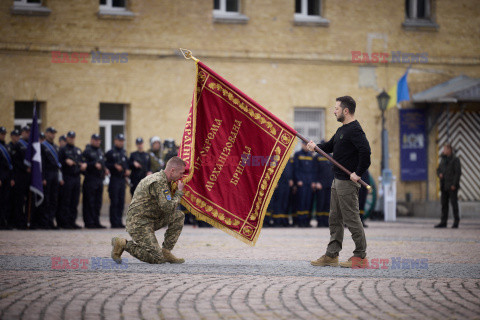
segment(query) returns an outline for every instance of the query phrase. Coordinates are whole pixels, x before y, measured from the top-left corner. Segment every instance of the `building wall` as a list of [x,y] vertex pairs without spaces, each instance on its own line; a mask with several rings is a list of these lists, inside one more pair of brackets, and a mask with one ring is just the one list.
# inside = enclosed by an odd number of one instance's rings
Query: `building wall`
[[[68,130],[77,130],[77,145],[84,147],[92,133],[98,131],[99,102],[127,103],[127,146],[131,152],[136,136],[180,139],[191,99],[194,82],[195,65],[179,55],[177,49],[181,47],[192,50],[194,55],[286,122],[292,125],[294,107],[326,107],[326,138],[331,137],[339,125],[332,114],[336,96],[349,94],[355,98],[358,106],[357,116],[372,146],[372,175],[380,175],[381,145],[380,141],[381,117],[375,96],[384,88],[388,90],[403,74],[409,64],[353,64],[351,51],[386,52],[397,51],[428,54],[428,63],[413,65],[408,79],[412,95],[461,74],[480,78],[480,18],[480,9],[475,0],[433,1],[433,12],[439,27],[438,31],[406,30],[401,26],[404,19],[404,1],[356,0],[323,1],[323,16],[331,21],[328,27],[296,26],[293,22],[294,0],[242,0],[242,7],[249,20],[246,24],[230,24],[214,23],[212,19],[212,1],[179,1],[129,0],[129,8],[136,16],[132,18],[110,19],[97,17],[98,1],[75,1],[45,0],[44,4],[53,11],[46,17],[11,15],[10,10],[13,1],[1,1],[0,9],[0,123],[10,129],[13,125],[14,100],[32,100],[34,95],[46,104],[42,127],[55,126],[62,134]],[[128,63],[95,64],[91,63],[61,64],[51,62],[51,50],[70,52],[89,52],[94,51],[128,53]],[[390,149],[390,166],[399,178],[398,111],[393,109],[386,112]],[[436,131],[432,130],[429,145],[430,199],[435,198],[436,139]],[[412,200],[426,199],[426,183],[398,184],[398,198],[403,199],[406,192],[412,193]]]

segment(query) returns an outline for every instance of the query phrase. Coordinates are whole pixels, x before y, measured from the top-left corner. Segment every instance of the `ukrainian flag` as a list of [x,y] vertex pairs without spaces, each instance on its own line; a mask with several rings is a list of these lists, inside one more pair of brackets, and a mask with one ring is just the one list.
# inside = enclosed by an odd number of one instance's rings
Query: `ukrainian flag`
[[409,94],[409,90],[407,81],[407,77],[409,69],[407,69],[405,73],[398,81],[388,92],[390,98],[389,102],[387,106],[387,110],[395,106],[402,101],[409,101],[410,99]]

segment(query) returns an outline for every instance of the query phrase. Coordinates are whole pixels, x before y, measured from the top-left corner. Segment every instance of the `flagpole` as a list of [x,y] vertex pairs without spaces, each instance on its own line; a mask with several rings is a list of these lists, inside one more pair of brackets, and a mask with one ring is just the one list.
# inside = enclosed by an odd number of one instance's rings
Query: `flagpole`
[[[322,150],[316,146],[315,147],[315,151],[319,153],[326,158],[335,165],[350,176],[352,173],[347,169]],[[194,60],[198,64],[199,60],[193,56],[191,51],[186,49],[180,48],[179,49],[180,51],[183,55],[185,59],[190,60],[188,59]],[[357,181],[366,188],[370,192],[372,187],[367,184],[367,183],[360,179],[360,180]],[[307,139],[297,132],[296,135],[297,137],[306,143],[310,142]]]
[[[332,157],[322,150],[317,146],[315,146],[315,151],[320,154],[326,158],[336,166],[346,173],[350,176],[352,173],[347,169],[335,160]],[[367,183],[360,179],[358,182],[359,183],[365,187],[366,187],[369,192],[371,191],[371,186],[367,184]],[[308,145],[309,141],[299,133],[297,131],[296,136]]]

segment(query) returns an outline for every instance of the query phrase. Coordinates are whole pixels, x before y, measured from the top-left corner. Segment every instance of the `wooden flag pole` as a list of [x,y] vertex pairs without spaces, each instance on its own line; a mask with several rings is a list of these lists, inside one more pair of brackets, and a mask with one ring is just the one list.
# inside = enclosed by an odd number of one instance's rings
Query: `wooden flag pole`
[[[335,160],[332,157],[316,146],[315,147],[315,151],[320,154],[326,158],[336,166],[346,173],[350,176],[352,173],[347,169]],[[371,192],[371,186],[367,184],[367,183],[360,179],[358,182],[359,183],[365,187],[366,187],[369,192]],[[308,144],[310,142],[307,139],[297,132],[296,136],[304,142]]]

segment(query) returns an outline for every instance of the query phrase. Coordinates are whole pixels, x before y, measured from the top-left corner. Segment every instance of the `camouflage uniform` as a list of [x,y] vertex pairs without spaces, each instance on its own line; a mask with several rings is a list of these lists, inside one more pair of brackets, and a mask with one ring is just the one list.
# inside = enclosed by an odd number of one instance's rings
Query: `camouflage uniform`
[[176,209],[183,194],[183,192],[177,190],[173,196],[171,193],[171,183],[168,182],[165,172],[163,170],[146,177],[138,184],[127,212],[126,229],[134,241],[128,241],[126,245],[125,250],[138,259],[148,263],[164,263],[165,261],[160,247],[155,235],[155,231],[163,227],[167,226],[162,247],[169,250],[172,250],[180,235],[184,224],[184,213]]

